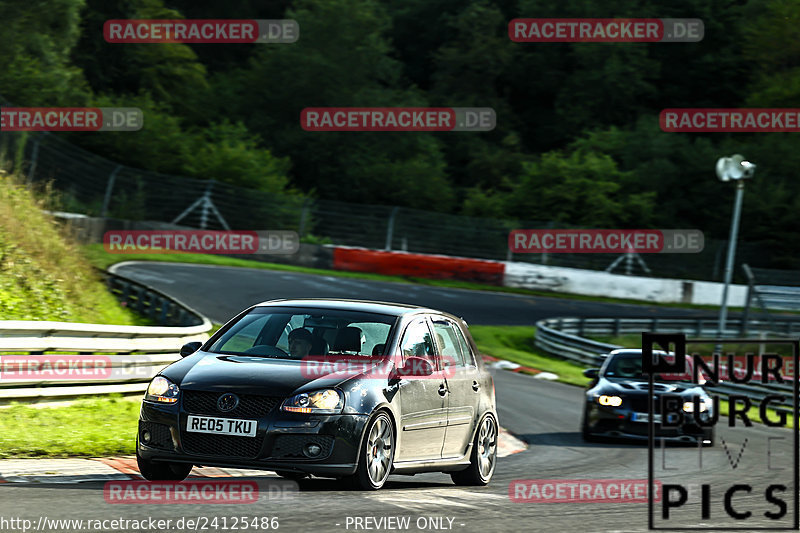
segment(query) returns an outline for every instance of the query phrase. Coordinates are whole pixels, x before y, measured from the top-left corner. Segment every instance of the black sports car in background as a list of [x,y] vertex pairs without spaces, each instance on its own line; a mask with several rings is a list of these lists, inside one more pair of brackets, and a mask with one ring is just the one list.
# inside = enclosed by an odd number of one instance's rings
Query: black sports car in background
[[[585,405],[581,429],[584,440],[592,442],[601,437],[612,437],[638,439],[647,439],[649,430],[648,417],[649,376],[642,371],[642,351],[638,349],[619,349],[609,353],[600,369],[587,369],[583,375],[594,379],[586,392]],[[714,408],[712,400],[703,387],[688,380],[662,379],[657,375],[654,382],[654,402],[653,406],[655,437],[669,441],[688,442],[702,441],[704,445],[714,445],[714,427],[704,427],[697,423],[694,416],[695,404],[699,407],[698,416],[703,423],[710,419]],[[661,396],[666,394],[673,395],[679,404],[678,408],[682,411],[683,423],[672,427],[662,425]],[[675,415],[669,415],[671,423]]]
[[137,440],[137,458],[141,473],[148,480],[183,480],[195,465],[269,469],[287,478],[301,478],[310,474],[344,479],[357,488],[379,489],[391,473],[448,472],[457,485],[486,485],[492,477],[496,463],[498,428],[493,379],[485,368],[464,322],[452,315],[415,306],[364,301],[311,299],[270,301],[248,309],[227,323],[204,344],[190,343],[180,352],[186,357],[165,368],[152,381],[142,403]]

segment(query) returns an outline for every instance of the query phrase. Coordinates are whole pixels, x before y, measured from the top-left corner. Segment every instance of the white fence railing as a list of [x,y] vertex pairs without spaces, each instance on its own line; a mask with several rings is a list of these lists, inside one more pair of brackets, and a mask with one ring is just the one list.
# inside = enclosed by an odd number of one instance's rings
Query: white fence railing
[[0,404],[16,401],[31,401],[39,399],[63,399],[81,396],[117,393],[130,394],[143,392],[152,378],[159,370],[180,358],[179,350],[186,342],[207,341],[212,325],[207,318],[170,297],[141,284],[117,275],[106,273],[107,281],[119,298],[128,303],[132,303],[157,322],[183,325],[169,326],[126,326],[40,321],[0,321]]

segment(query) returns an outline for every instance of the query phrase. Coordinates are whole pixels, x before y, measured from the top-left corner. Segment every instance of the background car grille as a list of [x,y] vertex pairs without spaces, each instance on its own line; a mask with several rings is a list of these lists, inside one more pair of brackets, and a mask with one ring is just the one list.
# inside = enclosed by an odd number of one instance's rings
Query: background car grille
[[[648,403],[648,396],[631,395],[629,396],[623,396],[623,407],[628,408],[636,412],[647,413],[649,408]],[[660,413],[661,402],[659,398],[655,398],[653,413]]]
[[151,439],[147,446],[163,449],[173,449],[173,444],[171,435],[168,425],[145,421],[139,421],[139,434],[141,440],[141,435],[144,430],[150,431]]
[[219,411],[217,407],[217,400],[225,392],[214,392],[183,390],[183,408],[188,413],[237,418],[259,418],[266,415],[283,400],[279,397],[263,396],[259,395],[237,394],[239,398],[239,404],[234,410],[226,412]]
[[218,457],[231,457],[254,458],[257,456],[261,448],[263,437],[247,437],[223,435],[216,435],[188,432],[182,431],[182,444],[185,452],[189,454],[202,455],[212,455]]
[[317,458],[323,458],[330,455],[334,440],[334,436],[322,435],[280,435],[276,439],[273,445],[271,457],[276,458],[307,458],[302,451],[304,446],[309,443],[315,443],[321,447],[322,451]]

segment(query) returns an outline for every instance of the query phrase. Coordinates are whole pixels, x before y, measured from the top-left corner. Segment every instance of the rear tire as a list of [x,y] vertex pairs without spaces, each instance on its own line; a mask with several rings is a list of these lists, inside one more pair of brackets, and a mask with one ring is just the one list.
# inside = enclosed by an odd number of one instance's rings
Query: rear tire
[[394,427],[390,418],[386,412],[380,411],[367,425],[358,458],[358,465],[355,474],[342,478],[349,487],[358,490],[379,490],[385,483],[392,469],[395,449],[395,442]]
[[487,415],[482,420],[476,433],[470,458],[470,466],[464,470],[450,473],[451,478],[456,485],[465,486],[486,486],[491,479],[495,469],[497,460],[498,426],[493,416]]
[[144,458],[139,454],[138,447],[138,438],[137,440],[137,451],[136,455],[138,467],[141,474],[147,481],[165,481],[169,480],[176,481],[181,481],[187,478],[193,468],[193,464],[183,463],[176,463],[152,461]]

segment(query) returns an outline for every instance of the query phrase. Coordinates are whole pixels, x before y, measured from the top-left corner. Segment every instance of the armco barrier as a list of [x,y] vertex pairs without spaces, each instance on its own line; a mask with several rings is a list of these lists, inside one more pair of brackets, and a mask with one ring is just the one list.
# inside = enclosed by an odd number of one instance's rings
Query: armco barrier
[[503,262],[457,257],[374,250],[361,248],[335,247],[333,255],[333,268],[339,270],[355,271],[436,279],[453,279],[479,282],[497,285],[502,285],[505,268]]
[[[613,336],[646,332],[671,333],[683,333],[689,337],[716,337],[718,323],[716,319],[692,318],[585,318],[559,317],[540,320],[536,324],[535,345],[551,355],[589,366],[599,367],[609,352],[622,346],[600,342],[582,337],[586,335]],[[765,395],[780,390],[790,398],[794,390],[791,384],[763,386],[754,383],[736,384],[729,382],[721,382],[709,390],[724,397],[734,393],[744,394],[757,403],[761,401]],[[796,338],[800,332],[800,320],[774,320],[769,322],[749,321],[750,332],[769,333],[776,337]],[[742,328],[741,319],[728,319],[725,337],[732,338],[737,337]],[[759,336],[752,336],[753,344],[758,342]]]
[[[187,342],[207,340],[211,324],[207,321],[198,326],[180,327],[118,326],[58,322],[0,321],[0,403],[18,400],[50,399],[102,394],[143,392],[151,379],[160,369],[180,358],[179,353],[180,347]],[[61,354],[66,358],[71,354],[107,356],[111,363],[110,376],[94,379],[55,379],[52,374],[35,381],[3,377],[3,367],[12,354],[40,355],[44,353],[51,354]]]
[[[187,342],[207,340],[212,324],[207,318],[170,297],[145,285],[111,273],[104,273],[113,292],[131,307],[163,324],[181,324],[181,326],[125,326],[42,321],[0,321],[0,404],[16,401],[48,400],[115,393],[130,394],[143,392],[154,375],[163,367],[179,359],[179,348]],[[12,358],[17,360],[28,355],[55,354],[68,358],[68,354],[107,356],[111,364],[108,376],[92,379],[57,379],[53,372],[43,374],[43,378],[34,380],[9,377],[12,373],[3,374],[3,362]]]

